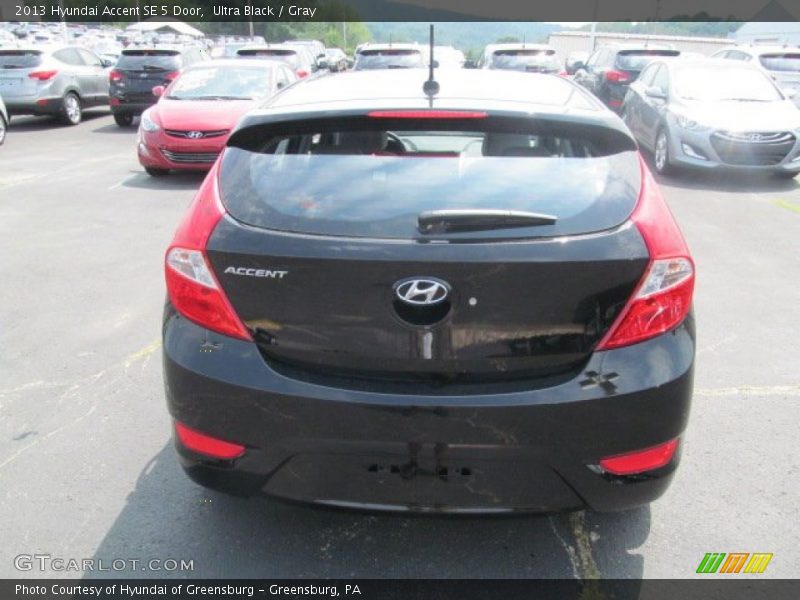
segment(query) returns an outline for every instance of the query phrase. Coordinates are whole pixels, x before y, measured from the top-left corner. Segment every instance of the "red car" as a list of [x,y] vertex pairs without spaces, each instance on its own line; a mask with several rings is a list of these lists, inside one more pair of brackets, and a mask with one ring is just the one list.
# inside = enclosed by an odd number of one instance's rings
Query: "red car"
[[164,176],[171,170],[209,170],[224,147],[231,131],[243,114],[262,103],[268,97],[297,80],[295,73],[284,62],[274,61],[236,59],[205,62],[187,69],[167,87],[157,86],[152,92],[160,97],[157,103],[142,114],[138,134],[137,150],[140,163],[150,176]]

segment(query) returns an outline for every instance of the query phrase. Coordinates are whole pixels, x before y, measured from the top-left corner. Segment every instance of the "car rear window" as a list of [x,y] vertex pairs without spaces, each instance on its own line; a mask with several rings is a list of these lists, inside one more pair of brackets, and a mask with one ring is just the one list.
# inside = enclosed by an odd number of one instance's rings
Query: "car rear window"
[[240,131],[232,138],[221,165],[220,185],[223,202],[234,219],[257,227],[319,235],[418,239],[417,218],[424,211],[461,209],[526,211],[556,216],[557,223],[521,229],[449,234],[445,237],[492,238],[558,236],[608,229],[622,223],[632,210],[638,196],[640,172],[634,143],[625,133],[605,128],[550,121],[525,126],[519,119],[475,119],[475,127],[445,121],[364,119],[274,124],[262,130]]
[[792,72],[800,72],[800,53],[782,53],[780,54],[767,54],[760,56],[761,65],[766,69],[771,71]]
[[651,61],[658,57],[670,57],[679,56],[680,52],[676,50],[660,49],[643,49],[641,50],[624,50],[619,52],[616,61],[616,65],[619,69],[634,71],[641,71]]
[[37,50],[0,50],[0,68],[6,69],[25,68],[37,67],[41,64],[42,60],[41,52]]
[[241,57],[256,58],[266,58],[278,60],[285,62],[295,69],[299,66],[300,60],[297,50],[287,49],[241,49],[237,51],[237,55]]
[[372,50],[363,50],[356,56],[356,68],[363,69],[390,68],[414,68],[424,66],[424,62],[420,51],[412,49],[374,49]]
[[554,50],[515,49],[513,50],[499,50],[494,52],[492,56],[491,67],[497,69],[519,70],[526,71],[530,70],[534,71],[541,70],[558,70],[559,64]]
[[180,54],[178,51],[166,50],[124,50],[121,55],[117,63],[117,68],[133,70],[140,70],[157,69],[172,70],[180,68]]

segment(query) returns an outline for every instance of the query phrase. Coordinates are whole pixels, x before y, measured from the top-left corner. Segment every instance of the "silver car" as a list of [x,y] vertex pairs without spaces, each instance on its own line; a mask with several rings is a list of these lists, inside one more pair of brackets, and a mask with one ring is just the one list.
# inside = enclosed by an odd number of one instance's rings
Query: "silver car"
[[94,106],[109,106],[109,81],[107,67],[111,66],[110,61],[102,59],[90,50],[75,46],[54,46],[5,49],[0,49],[0,92],[11,115],[24,114],[58,116],[68,125],[76,125],[81,122],[83,109]]
[[722,50],[716,53],[711,57],[744,62],[753,64],[765,70],[776,82],[787,95],[794,96],[800,94],[800,49],[781,46],[759,45],[739,46]]
[[641,145],[652,152],[656,171],[663,174],[682,166],[706,169],[722,167],[770,172],[782,177],[793,178],[800,172],[800,111],[763,70],[751,65],[718,59],[684,60],[678,58],[653,61],[630,86],[623,105],[623,118]]

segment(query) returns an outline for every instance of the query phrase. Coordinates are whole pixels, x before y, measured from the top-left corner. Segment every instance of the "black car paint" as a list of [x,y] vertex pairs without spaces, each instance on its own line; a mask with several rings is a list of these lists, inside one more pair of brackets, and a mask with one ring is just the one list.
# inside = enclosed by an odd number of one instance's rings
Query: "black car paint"
[[[621,510],[653,501],[666,490],[680,458],[678,453],[666,467],[638,476],[615,477],[594,468],[601,458],[648,447],[680,437],[686,425],[691,400],[695,346],[693,314],[673,330],[636,345],[601,351],[594,350],[601,334],[631,292],[648,262],[647,248],[637,228],[629,222],[605,231],[553,240],[518,239],[433,244],[416,239],[382,240],[273,231],[242,224],[227,214],[216,227],[206,248],[215,272],[239,315],[255,332],[256,343],[222,336],[186,320],[167,303],[164,316],[164,379],[169,411],[174,419],[211,436],[246,445],[245,455],[232,461],[210,459],[175,443],[187,475],[206,486],[246,496],[258,493],[339,507],[394,511],[478,513],[572,509]],[[409,324],[392,314],[392,285],[407,276],[441,277],[454,288],[453,313],[433,324]],[[243,119],[228,145],[258,143],[260,125],[300,126],[309,115],[301,110],[255,112]],[[481,309],[479,335],[464,350],[478,359],[466,366],[447,340],[473,297]],[[538,113],[536,119],[574,126],[593,126],[630,136],[620,120],[601,110],[595,115]],[[500,344],[486,343],[507,311],[534,328],[534,335],[511,336]],[[247,279],[224,271],[230,266],[288,272],[280,279]],[[429,359],[419,355],[419,338],[426,333],[439,334],[444,342]],[[573,325],[579,336],[554,335],[540,326],[539,317]],[[595,282],[611,277],[599,296],[575,267],[591,264],[587,274]],[[554,297],[530,296],[543,278]],[[592,326],[592,308],[606,317]],[[337,115],[362,110],[339,105]],[[349,286],[363,291],[354,295],[344,291]],[[334,117],[325,106],[318,112]]]
[[172,417],[201,431],[247,445],[247,454],[235,461],[216,461],[175,445],[187,474],[203,485],[244,496],[262,493],[292,500],[355,508],[447,512],[547,511],[586,507],[601,511],[625,509],[655,500],[667,489],[678,461],[677,455],[668,466],[641,477],[600,476],[588,467],[604,457],[679,437],[687,422],[693,378],[694,323],[691,317],[671,332],[635,346],[594,353],[585,367],[568,379],[537,390],[538,382],[451,387],[435,395],[423,384],[414,392],[388,392],[381,382],[356,390],[285,375],[267,365],[255,344],[211,333],[175,313],[168,304],[164,324],[164,372],[168,406]]

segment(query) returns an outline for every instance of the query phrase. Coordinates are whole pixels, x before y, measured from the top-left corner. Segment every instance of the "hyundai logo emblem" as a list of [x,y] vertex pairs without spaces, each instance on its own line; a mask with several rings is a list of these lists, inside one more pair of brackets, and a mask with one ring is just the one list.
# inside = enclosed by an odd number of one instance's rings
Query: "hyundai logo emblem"
[[193,139],[198,139],[203,137],[203,132],[199,131],[191,131],[186,134],[187,139],[188,138]]
[[753,133],[749,134],[749,139],[752,141],[761,141],[763,137],[762,134],[758,133]]
[[394,289],[397,298],[401,301],[414,306],[429,306],[438,304],[442,302],[448,297],[450,290],[450,285],[443,281],[433,278],[413,278],[400,281],[395,284]]

